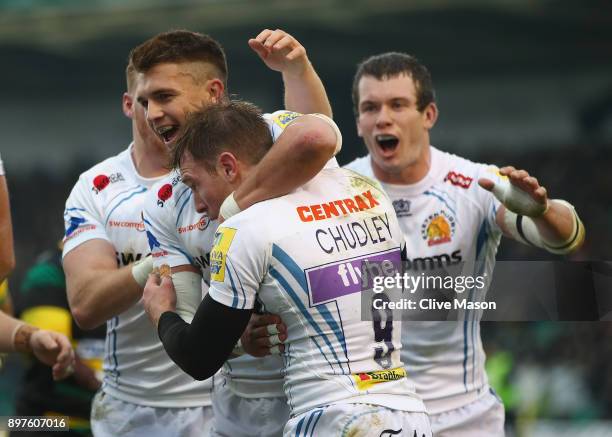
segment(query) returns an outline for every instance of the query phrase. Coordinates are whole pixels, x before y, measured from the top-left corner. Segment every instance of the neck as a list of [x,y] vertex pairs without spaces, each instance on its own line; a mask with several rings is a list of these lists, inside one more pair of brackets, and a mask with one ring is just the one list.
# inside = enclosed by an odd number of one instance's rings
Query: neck
[[136,170],[140,176],[147,178],[152,178],[162,176],[168,173],[167,165],[169,159],[168,154],[162,149],[148,146],[135,132],[131,156]]
[[411,185],[419,182],[425,178],[429,172],[431,165],[431,149],[428,144],[422,151],[420,155],[415,161],[396,173],[392,173],[385,171],[376,165],[372,159],[371,162],[372,168],[376,178],[381,182],[386,183],[400,185]]

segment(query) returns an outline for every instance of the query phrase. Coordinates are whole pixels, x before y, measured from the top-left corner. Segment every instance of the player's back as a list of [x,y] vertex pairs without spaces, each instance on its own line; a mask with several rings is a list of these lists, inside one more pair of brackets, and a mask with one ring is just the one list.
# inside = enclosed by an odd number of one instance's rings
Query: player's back
[[[375,404],[406,411],[424,411],[424,406],[407,377],[400,361],[401,336],[400,321],[386,321],[382,324],[362,320],[361,285],[360,276],[362,263],[388,260],[398,264],[400,260],[403,237],[390,202],[377,183],[350,171],[338,168],[325,170],[300,189],[286,196],[260,203],[230,219],[218,229],[216,247],[211,254],[212,290],[213,297],[237,308],[251,308],[255,299],[249,286],[260,284],[257,297],[268,312],[280,315],[288,328],[285,355],[285,390],[293,414],[299,414],[318,406],[339,402]],[[217,282],[231,284],[220,297]]]

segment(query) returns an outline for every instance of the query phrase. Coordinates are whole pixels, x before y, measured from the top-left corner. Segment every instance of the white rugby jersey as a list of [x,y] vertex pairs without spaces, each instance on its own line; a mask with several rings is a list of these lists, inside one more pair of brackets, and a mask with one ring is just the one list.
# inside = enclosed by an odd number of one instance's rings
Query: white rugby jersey
[[400,360],[401,336],[401,321],[387,321],[383,324],[361,320],[361,282],[359,278],[362,262],[387,260],[399,263],[403,243],[403,236],[389,200],[375,181],[344,169],[325,169],[312,180],[289,195],[259,203],[229,219],[218,228],[211,256],[211,283],[209,293],[216,301],[235,308],[249,309],[261,302],[267,310],[281,317],[288,329],[284,357],[285,392],[293,414],[300,414],[318,406],[334,403],[369,403],[407,411],[424,411],[424,406],[407,376]]
[[[150,252],[141,215],[142,207],[147,190],[161,178],[144,178],[139,176],[131,158],[132,145],[127,150],[98,164],[82,174],[73,189],[67,201],[64,216],[65,223],[64,256],[80,244],[93,239],[108,240],[115,247],[118,266],[124,266],[145,256]],[[107,321],[107,332],[105,350],[103,390],[119,399],[141,405],[161,407],[193,407],[211,404],[210,395],[211,385],[194,380],[173,363],[166,353],[143,308],[141,300],[125,312]]]
[[[425,178],[413,185],[381,184],[391,199],[406,239],[408,260],[415,275],[427,269],[463,264],[461,273],[465,275],[484,276],[487,286],[490,281],[497,249],[502,234],[494,219],[500,203],[493,195],[479,186],[478,178],[485,177],[497,182],[500,177],[496,167],[476,163],[431,147],[431,167]],[[473,311],[468,310],[464,321],[454,322],[403,322],[403,346],[401,356],[409,375],[413,377],[419,394],[424,399],[430,415],[464,406],[489,387],[484,365],[485,357],[480,337],[480,326]],[[369,155],[349,163],[346,167],[375,179]]]
[[[155,185],[146,198],[143,215],[155,267],[166,264],[172,267],[189,264],[199,267],[206,283],[210,280],[209,256],[218,222],[210,220],[206,214],[201,214],[196,211],[191,189],[182,183],[178,171],[174,172]],[[281,356],[270,356],[259,358],[245,355],[226,362],[223,369],[230,389],[244,397],[277,397],[284,396],[282,385],[283,381],[281,373],[282,361]],[[263,115],[275,142],[289,123],[301,114],[289,111],[282,110]]]

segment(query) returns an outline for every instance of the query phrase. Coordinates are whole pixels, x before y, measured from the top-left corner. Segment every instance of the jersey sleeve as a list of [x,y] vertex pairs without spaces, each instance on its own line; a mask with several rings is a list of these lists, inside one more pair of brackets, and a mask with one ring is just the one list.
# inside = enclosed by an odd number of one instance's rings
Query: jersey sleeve
[[149,246],[153,260],[154,267],[158,267],[164,264],[174,267],[190,264],[195,265],[192,258],[188,255],[178,237],[174,217],[173,210],[169,204],[161,206],[158,203],[157,188],[157,184],[153,189],[149,190],[145,199],[143,210],[143,220]]
[[280,110],[272,113],[264,114],[263,116],[267,123],[271,133],[274,143],[282,133],[287,126],[297,118],[303,115],[303,114],[291,111],[284,110]]
[[65,232],[63,240],[63,254],[64,256],[74,248],[87,241],[94,239],[101,239],[110,241],[105,229],[104,223],[103,210],[100,204],[94,198],[94,193],[87,184],[86,177],[82,175],[74,187],[66,202],[64,217]]
[[[501,205],[500,201],[490,192],[477,185],[478,194],[480,197],[480,201],[484,208],[485,219],[490,229],[500,233],[502,232],[496,221],[496,215]],[[499,172],[499,168],[492,165],[482,165],[479,169],[476,182],[481,178],[491,179],[496,184],[507,178],[506,176],[502,176]]]
[[211,282],[209,293],[214,300],[227,306],[238,309],[254,309],[257,292],[265,275],[269,259],[268,248],[263,244],[254,231],[250,233],[246,230],[231,226],[232,221],[228,220],[227,224],[219,227],[215,235],[215,243],[210,254]]

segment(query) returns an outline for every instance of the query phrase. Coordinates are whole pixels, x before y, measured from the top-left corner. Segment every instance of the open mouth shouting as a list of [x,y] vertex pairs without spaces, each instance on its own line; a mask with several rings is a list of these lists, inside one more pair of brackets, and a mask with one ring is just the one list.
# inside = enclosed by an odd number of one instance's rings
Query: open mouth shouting
[[397,147],[399,143],[399,138],[393,135],[389,134],[382,134],[374,136],[376,143],[384,154],[390,154],[394,152]]
[[168,126],[163,126],[156,129],[157,134],[162,138],[165,144],[168,144],[172,142],[177,138],[179,130],[179,125],[166,125]]

